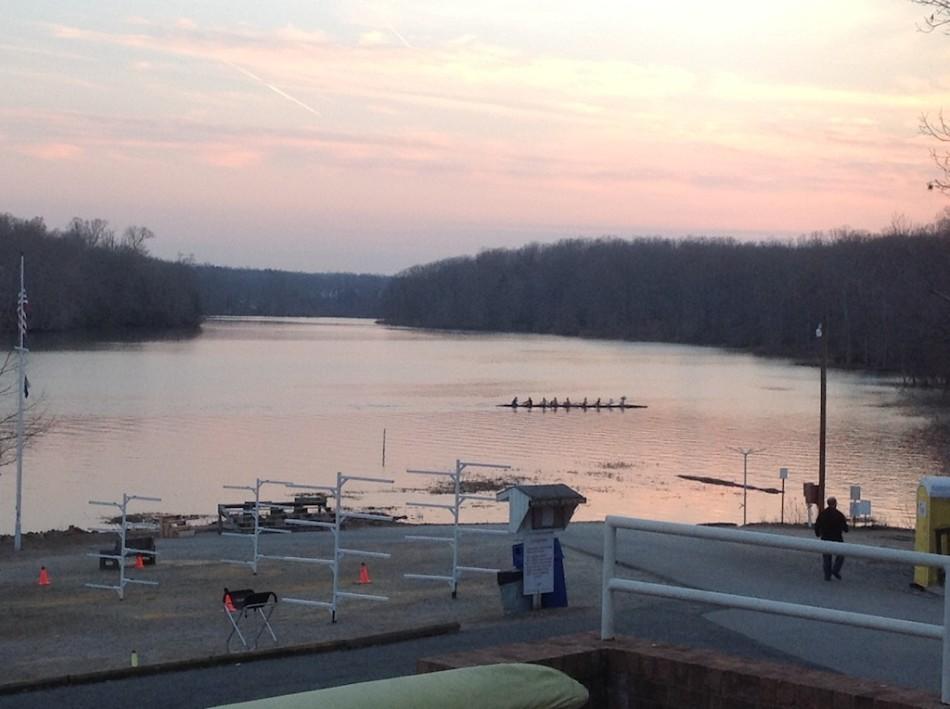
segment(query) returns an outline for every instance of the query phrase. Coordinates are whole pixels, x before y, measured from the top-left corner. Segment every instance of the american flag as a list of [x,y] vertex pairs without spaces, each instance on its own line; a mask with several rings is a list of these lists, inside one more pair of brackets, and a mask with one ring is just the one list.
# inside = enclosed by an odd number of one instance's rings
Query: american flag
[[22,287],[19,293],[18,300],[18,322],[21,339],[24,338],[28,329],[27,315],[27,311],[29,303],[25,287]]

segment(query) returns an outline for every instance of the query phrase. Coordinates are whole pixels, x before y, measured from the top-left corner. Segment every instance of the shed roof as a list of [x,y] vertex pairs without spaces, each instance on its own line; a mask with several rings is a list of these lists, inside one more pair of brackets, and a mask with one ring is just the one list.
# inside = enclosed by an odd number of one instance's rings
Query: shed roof
[[562,503],[585,504],[587,499],[565,484],[558,483],[556,484],[526,485],[515,485],[499,492],[496,497],[499,501],[506,501],[510,499],[511,492],[516,490],[527,496],[533,502],[539,504],[553,504]]

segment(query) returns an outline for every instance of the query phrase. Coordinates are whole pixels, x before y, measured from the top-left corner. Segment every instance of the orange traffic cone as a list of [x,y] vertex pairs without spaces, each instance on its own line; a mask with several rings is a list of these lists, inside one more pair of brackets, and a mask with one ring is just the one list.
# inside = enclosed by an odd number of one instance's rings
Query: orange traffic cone
[[137,554],[134,568],[139,569],[144,569],[144,560],[142,554]]
[[366,562],[361,562],[358,583],[361,585],[368,584],[372,584],[369,573],[368,568],[365,563]]
[[38,585],[43,586],[51,586],[51,581],[48,572],[45,566],[41,566],[40,572],[39,574]]
[[224,597],[224,603],[225,607],[228,612],[236,612],[237,610],[233,603],[233,601],[230,593],[226,591]]

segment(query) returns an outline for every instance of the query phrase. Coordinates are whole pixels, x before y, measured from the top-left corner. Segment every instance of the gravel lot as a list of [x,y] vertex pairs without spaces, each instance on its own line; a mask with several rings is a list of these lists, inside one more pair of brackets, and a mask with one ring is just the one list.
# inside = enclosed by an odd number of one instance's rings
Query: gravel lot
[[[224,587],[274,591],[281,600],[288,597],[327,601],[331,594],[331,573],[324,565],[262,560],[256,577],[248,567],[221,562],[222,558],[249,559],[251,541],[207,532],[188,538],[156,540],[158,563],[140,570],[127,568],[129,577],[158,581],[160,586],[128,585],[122,601],[114,591],[86,588],[85,583],[115,583],[119,572],[99,569],[98,560],[85,554],[110,546],[115,536],[78,533],[26,536],[22,552],[14,555],[10,541],[4,539],[0,553],[0,583],[6,611],[0,617],[0,684],[129,666],[132,649],[136,651],[142,664],[206,657],[226,653],[225,641],[231,629],[220,602]],[[281,646],[355,637],[454,621],[466,625],[503,620],[504,614],[495,575],[473,574],[462,578],[457,599],[452,601],[447,582],[403,579],[403,573],[449,574],[452,551],[447,543],[406,541],[405,534],[450,535],[452,527],[400,525],[357,529],[345,532],[344,547],[392,553],[391,559],[366,558],[372,585],[358,586],[360,557],[343,557],[340,590],[389,596],[389,602],[342,599],[334,625],[327,610],[280,602],[271,620]],[[591,555],[567,552],[565,567],[572,611],[599,607],[600,562]],[[461,565],[511,569],[511,537],[466,534],[461,545]],[[266,535],[261,550],[270,555],[332,557],[332,536],[327,532],[301,532],[290,535]],[[52,583],[48,588],[36,585],[41,565],[47,567]],[[264,635],[260,647],[273,646],[268,636]]]

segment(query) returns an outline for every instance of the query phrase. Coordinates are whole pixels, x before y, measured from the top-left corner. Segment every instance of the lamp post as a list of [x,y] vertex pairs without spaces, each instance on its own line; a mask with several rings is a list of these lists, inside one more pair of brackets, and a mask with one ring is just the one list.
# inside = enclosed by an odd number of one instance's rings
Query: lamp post
[[731,447],[729,449],[742,455],[744,459],[743,484],[743,526],[747,525],[747,493],[748,489],[747,478],[747,462],[750,455],[762,452],[765,449],[759,449]]
[[816,338],[821,341],[820,393],[820,419],[819,442],[818,491],[818,507],[819,511],[823,510],[825,497],[826,457],[826,414],[827,386],[827,362],[828,354],[827,333],[822,329],[827,327],[827,323],[819,323],[816,332]]

